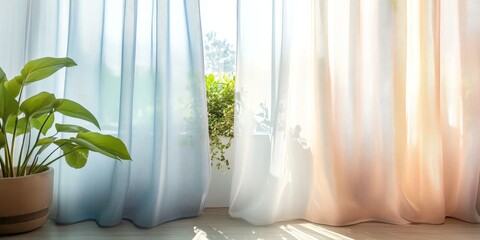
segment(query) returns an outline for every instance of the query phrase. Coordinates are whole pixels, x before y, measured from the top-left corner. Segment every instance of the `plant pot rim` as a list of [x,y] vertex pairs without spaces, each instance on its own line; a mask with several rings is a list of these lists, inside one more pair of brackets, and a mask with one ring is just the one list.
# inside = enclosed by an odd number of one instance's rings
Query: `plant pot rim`
[[40,175],[42,174],[46,174],[52,171],[54,171],[55,170],[51,167],[48,167],[48,169],[39,173],[32,174],[23,176],[5,177],[7,178],[3,177],[3,175],[0,171],[0,182],[1,180],[5,180],[5,181],[9,179],[18,179],[27,178],[32,176],[36,176],[40,174]]

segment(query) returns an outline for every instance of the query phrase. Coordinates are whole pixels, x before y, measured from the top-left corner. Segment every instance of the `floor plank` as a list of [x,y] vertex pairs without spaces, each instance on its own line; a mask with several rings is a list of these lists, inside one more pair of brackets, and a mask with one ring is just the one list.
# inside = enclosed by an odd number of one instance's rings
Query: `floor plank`
[[[242,239],[264,240],[276,239],[282,240],[337,239],[341,240],[360,239],[406,239],[434,239],[438,240],[463,239],[480,239],[480,225],[467,223],[451,218],[447,218],[445,223],[441,225],[418,224],[398,225],[370,222],[344,227],[334,227],[315,224],[301,220],[282,222],[266,226],[254,226],[240,219],[234,219],[229,216],[227,208],[207,208],[201,216],[195,218],[173,221],[152,229],[137,229],[131,223],[124,221],[118,226],[110,228],[100,228],[92,221],[63,226],[49,222],[41,228],[33,232],[15,236],[4,237],[3,239],[27,239],[31,240],[40,239],[54,240],[59,239],[139,239],[185,239],[206,240],[221,239],[225,240]],[[196,234],[194,229],[198,230]]]

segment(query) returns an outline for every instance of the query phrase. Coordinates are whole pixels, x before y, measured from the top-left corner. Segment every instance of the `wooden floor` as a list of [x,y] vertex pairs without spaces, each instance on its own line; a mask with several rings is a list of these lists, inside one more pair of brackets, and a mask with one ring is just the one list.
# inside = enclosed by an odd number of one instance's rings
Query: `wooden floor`
[[282,222],[267,226],[254,226],[242,220],[229,218],[227,208],[207,208],[200,217],[175,221],[167,223],[155,228],[146,230],[136,228],[129,222],[122,222],[119,226],[111,228],[100,228],[93,222],[85,222],[73,225],[59,226],[50,221],[44,226],[36,231],[16,236],[4,237],[3,239],[98,239],[191,239],[199,240],[210,239],[247,239],[264,240],[277,239],[283,240],[290,239],[299,239],[303,240],[316,239],[428,239],[441,240],[480,239],[480,224],[470,224],[454,219],[448,218],[444,224],[440,225],[415,224],[409,225],[395,225],[379,223],[365,223],[344,227],[333,227],[314,224],[301,220]]

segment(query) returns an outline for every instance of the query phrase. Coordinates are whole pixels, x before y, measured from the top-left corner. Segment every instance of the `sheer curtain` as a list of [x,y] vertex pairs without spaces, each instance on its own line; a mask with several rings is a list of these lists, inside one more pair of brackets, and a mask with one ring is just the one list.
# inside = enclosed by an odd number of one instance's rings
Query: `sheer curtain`
[[271,1],[238,0],[238,32],[236,144],[230,214],[256,224],[267,224],[278,221],[301,218],[320,223],[335,225],[344,225],[367,221],[379,221],[393,223],[442,223],[447,215],[471,222],[480,222],[479,174],[480,170],[480,132],[479,123],[480,81],[480,53],[478,46],[480,39],[480,2],[472,0],[383,1],[313,0],[297,1],[293,0]]
[[[131,220],[136,226],[148,228],[170,220],[196,216],[202,211],[209,180],[209,158],[202,46],[198,0],[179,1],[161,0],[142,1],[132,0],[119,1],[113,0],[75,0],[13,1],[1,0],[0,30],[3,36],[0,41],[0,62],[10,78],[19,71],[25,60],[46,56],[69,56],[79,64],[56,77],[61,81],[48,81],[50,90],[81,103],[94,113],[100,121],[103,132],[119,136],[127,145],[133,158],[132,162],[117,162],[101,156],[92,154],[85,168],[80,170],[71,169],[64,161],[55,166],[55,200],[51,214],[58,223],[66,224],[86,220],[95,220],[101,226],[117,225],[122,219]],[[72,124],[73,119],[63,119]]]

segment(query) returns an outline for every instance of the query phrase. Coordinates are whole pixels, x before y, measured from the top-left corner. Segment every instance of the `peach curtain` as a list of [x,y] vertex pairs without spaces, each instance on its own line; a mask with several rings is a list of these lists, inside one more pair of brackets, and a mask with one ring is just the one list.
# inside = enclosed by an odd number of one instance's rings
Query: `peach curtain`
[[322,224],[344,225],[367,221],[379,221],[393,223],[442,223],[445,217],[452,217],[471,222],[480,222],[480,186],[480,1],[472,0],[370,0],[366,1],[332,0],[294,0],[270,1],[238,0],[238,21],[237,111],[235,131],[236,157],[232,167],[233,177],[230,214],[256,224],[267,224],[278,221],[301,218]]

